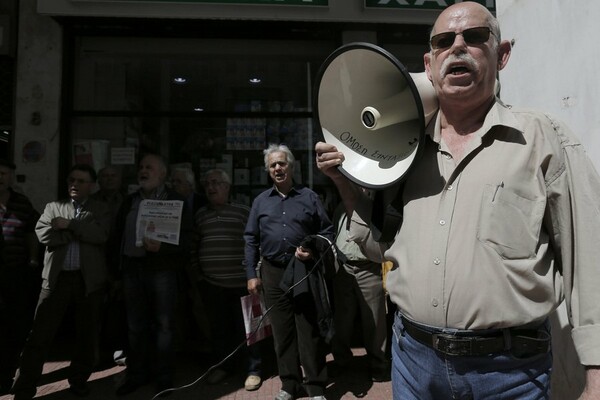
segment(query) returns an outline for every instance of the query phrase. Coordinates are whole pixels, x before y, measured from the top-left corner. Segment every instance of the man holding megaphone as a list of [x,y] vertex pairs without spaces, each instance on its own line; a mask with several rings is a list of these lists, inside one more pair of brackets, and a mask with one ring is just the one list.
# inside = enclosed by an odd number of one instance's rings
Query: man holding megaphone
[[600,231],[600,215],[596,201],[600,196],[600,179],[578,140],[565,125],[543,113],[516,109],[502,103],[495,95],[496,74],[506,66],[511,52],[510,41],[501,40],[498,22],[486,8],[475,2],[459,2],[445,9],[436,20],[430,38],[430,51],[424,55],[426,72],[439,100],[439,111],[427,128],[423,152],[405,177],[400,200],[403,210],[403,221],[391,243],[375,242],[371,228],[371,203],[339,168],[347,157],[332,143],[319,142],[316,146],[318,168],[335,182],[351,219],[350,234],[371,260],[391,260],[394,265],[385,285],[398,309],[394,325],[392,380],[394,399],[502,398],[535,399],[550,398],[551,344],[548,318],[564,298],[568,307],[573,339],[581,362],[586,368],[587,385],[580,399],[600,399],[600,291],[599,246],[592,232]]

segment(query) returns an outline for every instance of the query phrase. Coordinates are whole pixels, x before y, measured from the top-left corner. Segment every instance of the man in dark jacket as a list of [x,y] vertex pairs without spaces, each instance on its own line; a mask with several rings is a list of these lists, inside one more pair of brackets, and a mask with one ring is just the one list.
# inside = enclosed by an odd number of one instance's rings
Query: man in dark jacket
[[40,270],[38,266],[39,243],[34,231],[36,222],[40,216],[26,196],[13,189],[16,165],[5,159],[0,159],[0,361],[0,396],[9,393],[18,364],[19,357],[32,323],[34,310],[40,285]]
[[[149,153],[141,159],[138,172],[138,181],[140,189],[126,198],[121,206],[116,221],[117,243],[121,258],[121,269],[128,324],[129,349],[127,359],[126,379],[116,390],[117,395],[127,395],[151,380],[155,381],[157,394],[173,386],[174,355],[173,336],[175,309],[177,298],[177,267],[185,264],[189,258],[189,243],[192,226],[192,219],[184,203],[184,198],[164,185],[167,175],[167,166],[161,156]],[[180,205],[178,241],[162,241],[159,236],[154,235],[150,226],[156,226],[156,234],[161,228],[150,219],[140,218],[139,212],[140,208],[155,207],[156,214],[162,214],[161,206],[171,210]],[[140,228],[145,221],[147,224],[145,229]]]

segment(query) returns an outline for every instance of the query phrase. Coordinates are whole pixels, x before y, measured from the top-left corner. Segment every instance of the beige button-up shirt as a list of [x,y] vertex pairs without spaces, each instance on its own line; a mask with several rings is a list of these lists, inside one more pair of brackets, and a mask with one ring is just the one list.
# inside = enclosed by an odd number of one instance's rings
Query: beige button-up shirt
[[600,179],[579,141],[565,126],[541,113],[511,109],[498,101],[492,107],[463,159],[458,164],[440,138],[439,116],[428,128],[424,152],[407,179],[403,193],[404,221],[393,242],[387,245],[373,242],[369,229],[370,211],[367,203],[358,206],[351,225],[351,234],[372,260],[392,260],[394,267],[387,277],[387,287],[392,300],[407,317],[427,325],[465,329],[480,329],[518,326],[544,320],[565,297],[574,329],[573,335],[580,359],[584,365],[600,365],[600,205]]

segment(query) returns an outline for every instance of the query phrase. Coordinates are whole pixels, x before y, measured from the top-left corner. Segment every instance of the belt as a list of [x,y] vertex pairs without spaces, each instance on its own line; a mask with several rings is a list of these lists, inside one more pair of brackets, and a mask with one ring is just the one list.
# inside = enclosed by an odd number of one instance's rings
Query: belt
[[289,263],[289,261],[290,260],[281,262],[282,261],[277,261],[266,259],[263,260],[267,263],[265,264],[267,264],[277,268],[285,269]]
[[551,339],[549,333],[543,330],[511,328],[498,330],[483,334],[475,332],[445,333],[441,330],[430,331],[401,316],[401,320],[405,330],[413,339],[437,351],[450,356],[484,356],[495,353],[510,351],[515,357],[524,358],[549,352],[551,347]]

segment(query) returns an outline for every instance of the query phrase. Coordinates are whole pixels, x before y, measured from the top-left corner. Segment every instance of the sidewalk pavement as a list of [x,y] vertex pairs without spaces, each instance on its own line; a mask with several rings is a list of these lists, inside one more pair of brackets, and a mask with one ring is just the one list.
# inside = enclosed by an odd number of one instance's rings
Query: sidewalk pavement
[[[233,375],[216,385],[208,385],[204,379],[199,379],[210,366],[203,362],[203,354],[191,352],[179,352],[177,359],[175,382],[178,388],[167,398],[171,400],[272,400],[280,389],[280,381],[273,368],[266,367],[262,386],[256,391],[248,392],[243,388],[245,376],[241,374]],[[45,363],[42,380],[35,399],[54,400],[109,400],[113,399],[134,400],[152,400],[155,394],[153,385],[148,385],[127,396],[117,397],[114,393],[117,386],[124,378],[125,367],[112,364],[97,370],[91,377],[89,383],[91,393],[85,397],[78,397],[68,391],[67,372],[68,362],[54,356],[52,360]],[[392,400],[391,382],[370,382],[364,349],[354,349],[354,364],[339,377],[331,378],[327,387],[326,396],[328,400],[346,400],[360,398],[370,400]],[[266,356],[266,364],[274,365],[274,359]],[[0,396],[0,400],[12,400],[12,395]],[[330,366],[332,358],[330,354],[327,359]]]

